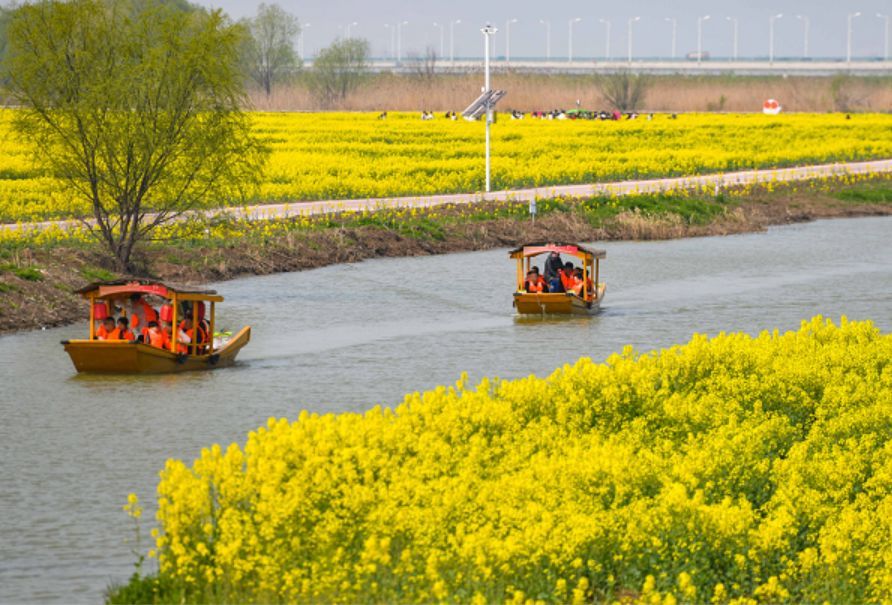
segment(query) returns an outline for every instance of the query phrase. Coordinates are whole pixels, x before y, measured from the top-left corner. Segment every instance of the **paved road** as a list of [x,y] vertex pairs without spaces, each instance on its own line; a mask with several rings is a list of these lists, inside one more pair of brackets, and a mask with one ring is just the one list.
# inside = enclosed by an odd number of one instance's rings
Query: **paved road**
[[[246,206],[209,210],[204,213],[209,216],[225,213],[238,217],[259,220],[306,215],[400,207],[427,207],[451,203],[464,204],[494,200],[526,201],[556,197],[583,197],[601,194],[623,195],[633,193],[651,193],[670,190],[704,188],[711,189],[753,183],[805,180],[836,175],[880,173],[892,172],[892,159],[872,161],[815,165],[798,167],[735,172],[686,177],[544,187],[483,193],[447,194],[441,195],[318,201]],[[66,228],[83,225],[79,220],[0,225],[1,229],[44,229],[50,226]]]

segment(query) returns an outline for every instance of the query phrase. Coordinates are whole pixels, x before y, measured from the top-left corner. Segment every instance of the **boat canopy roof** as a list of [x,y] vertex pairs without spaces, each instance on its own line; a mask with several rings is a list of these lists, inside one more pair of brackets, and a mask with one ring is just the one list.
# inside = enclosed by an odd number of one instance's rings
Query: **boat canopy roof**
[[126,296],[137,294],[153,295],[168,299],[175,297],[184,300],[197,300],[217,302],[222,302],[223,298],[213,290],[202,290],[186,286],[174,286],[151,280],[135,279],[121,279],[108,281],[94,282],[75,291],[85,298],[108,298]]
[[588,249],[578,244],[572,243],[567,243],[544,242],[540,243],[527,243],[509,252],[509,257],[517,259],[529,257],[534,257],[545,253],[556,252],[578,257],[587,261],[595,259],[601,259],[606,257],[606,251],[601,249]]

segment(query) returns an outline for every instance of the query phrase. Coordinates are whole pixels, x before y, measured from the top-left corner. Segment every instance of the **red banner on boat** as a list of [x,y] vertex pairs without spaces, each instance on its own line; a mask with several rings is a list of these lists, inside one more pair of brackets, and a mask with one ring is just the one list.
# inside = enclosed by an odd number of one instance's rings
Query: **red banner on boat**
[[142,294],[148,294],[155,295],[166,298],[168,297],[168,291],[167,287],[159,284],[143,285],[136,282],[131,284],[112,286],[99,286],[98,297],[103,298],[118,295],[125,295],[137,293]]
[[523,252],[524,257],[534,256],[548,252],[555,252],[572,255],[578,255],[578,247],[576,246],[565,245],[561,246],[557,245],[546,245],[544,246],[532,246],[524,247]]

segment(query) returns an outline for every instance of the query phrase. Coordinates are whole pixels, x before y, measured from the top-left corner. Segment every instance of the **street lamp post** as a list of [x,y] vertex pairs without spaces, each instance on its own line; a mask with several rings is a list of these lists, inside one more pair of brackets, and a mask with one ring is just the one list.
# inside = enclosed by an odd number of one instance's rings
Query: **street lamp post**
[[697,24],[698,45],[697,54],[697,62],[698,66],[701,65],[703,52],[702,47],[702,26],[703,22],[708,20],[712,17],[709,15],[698,17]]
[[636,16],[628,19],[628,38],[627,42],[628,48],[628,62],[631,66],[632,60],[633,39],[632,34],[633,32],[632,27],[633,23],[640,20],[640,16]]
[[389,30],[390,34],[390,42],[389,55],[391,60],[395,60],[395,27],[388,24],[384,24],[384,27]]
[[[493,120],[492,107],[488,99],[486,102],[485,124],[485,189],[487,193],[491,191],[491,176],[490,143],[491,139],[490,134],[491,124]],[[484,93],[488,93],[491,91],[490,80],[490,37],[496,33],[497,29],[488,24],[481,29],[485,39],[484,62],[485,80]]]
[[803,54],[803,58],[808,58],[809,54],[809,43],[810,21],[809,16],[797,15],[797,19],[803,21],[804,33]]
[[876,16],[884,20],[884,61],[889,61],[889,56],[890,40],[889,35],[890,15],[886,14],[877,13]]
[[506,20],[506,27],[505,31],[506,35],[506,63],[510,63],[510,27],[511,23],[517,23],[517,18],[514,18]]
[[606,28],[605,37],[605,61],[609,61],[610,56],[611,26],[611,20],[599,19],[599,22],[604,23]]
[[434,21],[433,26],[439,28],[440,32],[440,54],[439,56],[441,60],[444,55],[444,29],[443,25],[438,23]]
[[853,19],[861,15],[860,11],[853,13],[849,13],[847,16],[847,49],[846,60],[847,64],[851,64],[852,50]]
[[732,55],[733,61],[737,62],[738,56],[738,30],[739,21],[737,17],[726,17],[726,20],[732,22],[732,30],[733,38],[732,51]]
[[568,30],[569,30],[568,45],[568,62],[572,62],[573,58],[573,25],[583,20],[579,17],[569,19]]
[[550,35],[551,27],[550,21],[539,19],[541,24],[545,25],[546,31],[546,60],[550,62],[551,54],[551,45],[550,41],[551,37]]
[[668,17],[663,20],[672,23],[671,49],[671,58],[676,60],[677,54],[677,18],[671,18]]
[[397,48],[397,54],[396,61],[398,65],[401,61],[401,30],[403,26],[408,25],[408,21],[397,22],[396,28]]
[[773,66],[774,56],[774,24],[776,20],[782,18],[784,14],[780,13],[775,15],[771,15],[769,18],[769,64]]
[[311,27],[311,23],[304,23],[301,27],[298,33],[298,55],[301,61],[304,61],[305,57],[305,48],[304,44],[305,40],[305,32],[307,28]]
[[358,26],[358,22],[353,21],[355,22],[349,23],[347,25],[345,31],[346,35],[345,36],[346,40],[351,38],[351,28],[357,26]]
[[459,20],[450,21],[450,61],[453,66],[455,61],[454,44],[454,26],[461,23],[461,19],[457,19]]

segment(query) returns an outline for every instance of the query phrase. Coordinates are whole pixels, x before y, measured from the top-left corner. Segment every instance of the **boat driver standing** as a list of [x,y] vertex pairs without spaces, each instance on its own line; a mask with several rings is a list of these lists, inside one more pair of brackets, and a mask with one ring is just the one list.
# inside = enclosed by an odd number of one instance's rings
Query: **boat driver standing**
[[558,252],[552,251],[546,260],[544,266],[544,275],[545,281],[550,283],[553,278],[559,276],[558,271],[563,268],[564,264]]

